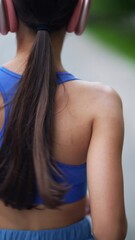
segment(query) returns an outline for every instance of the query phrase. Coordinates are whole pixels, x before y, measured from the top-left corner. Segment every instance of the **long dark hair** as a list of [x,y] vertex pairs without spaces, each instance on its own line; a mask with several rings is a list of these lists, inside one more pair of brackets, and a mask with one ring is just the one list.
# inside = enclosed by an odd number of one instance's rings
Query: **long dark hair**
[[67,25],[78,0],[13,0],[14,5],[19,19],[34,31],[38,32],[30,54],[28,60],[26,67],[17,87],[17,90],[10,104],[10,112],[9,117],[4,134],[2,144],[0,151],[0,198],[5,204],[17,209],[29,209],[36,208],[35,199],[37,186],[40,194],[44,202],[44,205],[50,208],[56,208],[61,204],[66,188],[63,184],[57,183],[54,176],[57,174],[61,177],[61,174],[55,165],[52,154],[53,130],[54,108],[54,104],[56,89],[56,77],[53,58],[53,52],[48,31],[37,31],[36,25],[45,23],[48,28],[52,33],[59,30]]

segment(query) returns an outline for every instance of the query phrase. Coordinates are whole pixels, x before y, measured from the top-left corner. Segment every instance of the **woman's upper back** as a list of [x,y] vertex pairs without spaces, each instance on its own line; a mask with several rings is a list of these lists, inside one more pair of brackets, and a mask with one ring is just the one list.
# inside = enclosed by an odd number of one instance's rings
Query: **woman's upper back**
[[[57,72],[57,88],[55,100],[54,125],[53,134],[53,154],[56,160],[65,164],[78,165],[86,162],[87,152],[90,139],[91,135],[91,130],[94,113],[94,104],[96,104],[95,100],[100,90],[103,91],[104,87],[96,83],[92,83],[83,81],[71,74],[67,72]],[[17,84],[21,78],[21,74],[14,71],[17,67],[13,68],[11,64],[7,64],[0,68],[1,73],[4,77],[3,80],[1,75],[0,83],[5,89],[5,97],[6,102],[10,101],[14,95],[17,88]],[[0,111],[1,119],[0,129],[2,129],[4,118],[4,111]],[[7,101],[6,99],[7,95]],[[2,104],[2,98],[1,101]]]
[[[78,79],[70,73],[66,72],[57,72],[57,90],[55,100],[54,124],[53,135],[53,154],[55,159],[60,162],[71,165],[78,165],[82,164],[86,162],[87,151],[91,134],[91,127],[92,119],[88,119],[87,115],[90,110],[92,103],[87,101],[88,94],[88,84],[90,89],[90,83],[82,81]],[[0,67],[0,72],[1,80],[0,78],[1,95],[1,104],[3,101],[6,103],[11,100],[14,95],[17,88],[21,75],[14,72],[6,67]],[[4,124],[5,126],[8,119],[8,113],[10,109],[10,105],[5,107],[5,115],[4,110],[0,112],[1,116],[1,122],[0,126],[1,144],[2,142],[2,135],[4,131]]]

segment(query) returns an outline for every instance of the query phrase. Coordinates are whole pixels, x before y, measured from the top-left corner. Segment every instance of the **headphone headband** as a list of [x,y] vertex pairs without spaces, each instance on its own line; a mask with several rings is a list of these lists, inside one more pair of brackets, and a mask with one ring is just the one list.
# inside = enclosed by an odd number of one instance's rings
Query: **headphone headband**
[[[0,33],[4,35],[6,34],[10,31],[11,32],[16,32],[18,28],[18,22],[15,11],[13,3],[13,0],[0,0]],[[74,32],[78,35],[82,34],[85,28],[89,14],[90,4],[91,4],[91,0],[78,0],[78,2],[70,21],[67,28],[67,32]]]

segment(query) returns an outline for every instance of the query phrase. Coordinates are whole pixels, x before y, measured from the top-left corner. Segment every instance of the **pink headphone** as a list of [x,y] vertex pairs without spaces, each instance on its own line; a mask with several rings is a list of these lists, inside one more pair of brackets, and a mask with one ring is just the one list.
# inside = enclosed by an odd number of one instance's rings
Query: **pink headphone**
[[[74,32],[78,35],[81,35],[85,29],[89,14],[90,4],[91,4],[91,0],[78,0],[78,3],[72,16],[68,26],[67,28],[67,32]],[[12,0],[0,0],[0,33],[4,35],[6,35],[9,31],[12,32],[16,32],[18,28],[18,22],[14,8]]]

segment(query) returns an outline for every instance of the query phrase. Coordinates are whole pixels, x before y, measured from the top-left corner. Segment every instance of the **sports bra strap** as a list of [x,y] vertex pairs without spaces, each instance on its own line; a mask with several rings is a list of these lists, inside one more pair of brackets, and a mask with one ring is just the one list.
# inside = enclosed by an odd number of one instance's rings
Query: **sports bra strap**
[[[21,79],[22,75],[16,73],[2,66],[0,66],[0,70],[2,75],[1,77],[3,77],[6,87],[7,88],[12,87],[9,85],[13,85]],[[70,73],[65,71],[66,72],[56,72],[56,83],[59,84],[70,81],[74,80],[78,80],[80,79],[74,76],[74,75]],[[7,85],[7,82],[8,80],[8,83]],[[7,77],[8,75],[8,79],[7,78]],[[9,80],[10,77],[10,82]],[[7,80],[6,82],[6,78]]]
[[56,78],[57,76],[56,80],[57,84],[60,84],[66,82],[75,80],[79,80],[80,79],[76,77],[72,74],[68,72],[56,72]]

